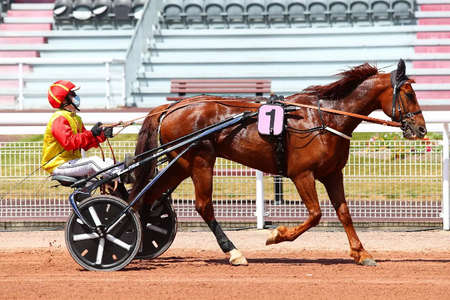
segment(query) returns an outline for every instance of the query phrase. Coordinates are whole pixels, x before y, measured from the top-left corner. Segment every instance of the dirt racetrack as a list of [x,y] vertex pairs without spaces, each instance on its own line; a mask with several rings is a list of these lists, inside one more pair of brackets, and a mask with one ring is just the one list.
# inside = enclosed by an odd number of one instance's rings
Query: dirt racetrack
[[379,264],[375,267],[364,267],[355,265],[348,255],[347,239],[344,232],[308,232],[293,242],[266,247],[264,243],[269,231],[250,231],[226,232],[237,247],[241,249],[250,264],[246,267],[231,267],[218,247],[211,232],[179,232],[173,246],[160,258],[146,261],[136,260],[123,270],[111,273],[83,271],[72,259],[65,248],[62,231],[20,232],[0,232],[0,299],[74,299],[247,299],[448,299],[450,295],[450,232],[441,231],[405,232],[382,232],[378,231],[360,232],[359,235],[366,249],[370,251]]

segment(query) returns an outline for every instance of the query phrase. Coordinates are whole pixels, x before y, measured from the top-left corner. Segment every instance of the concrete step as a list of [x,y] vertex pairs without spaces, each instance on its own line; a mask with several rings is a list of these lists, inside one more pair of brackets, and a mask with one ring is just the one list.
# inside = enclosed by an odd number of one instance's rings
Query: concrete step
[[418,39],[450,39],[450,32],[418,32],[416,36],[417,36]]
[[[17,76],[19,69],[18,65],[1,65],[1,62],[0,64],[0,76],[5,75],[5,74],[9,76]],[[24,73],[28,73],[32,71],[33,70],[31,66],[29,65],[23,65],[23,71]]]
[[418,19],[418,22],[417,20],[418,25],[428,25],[426,26],[435,25],[450,25],[450,18],[431,18],[427,19]]
[[41,44],[46,43],[46,38],[42,37],[0,37],[0,44]]
[[10,31],[51,31],[52,29],[52,25],[50,24],[0,24],[0,32],[1,30]]
[[0,107],[3,109],[10,108],[14,108],[16,104],[15,97],[16,96],[1,96],[0,94]]
[[17,18],[53,18],[53,14],[52,10],[9,10],[7,13],[6,17]]
[[[435,68],[437,73],[437,69],[442,68],[450,68],[450,61],[448,60],[439,60],[439,58],[436,59],[438,60],[421,60],[413,61],[412,64],[414,68],[419,69],[424,68],[431,69]],[[442,53],[435,53],[437,54],[433,54],[433,56],[441,54]]]
[[0,51],[0,58],[20,58],[35,57],[39,57],[39,52],[37,51]]
[[415,52],[418,53],[450,53],[450,46],[448,45],[442,45],[438,46],[418,46],[414,47]]
[[450,105],[450,91],[417,91],[416,89],[416,95],[418,99],[448,99]]
[[3,21],[4,21],[5,24],[52,24],[54,21],[53,17],[31,17],[27,18],[21,17],[4,17]]
[[411,76],[415,81],[418,84],[434,83],[435,84],[450,84],[450,76]]
[[50,3],[41,3],[47,1],[41,0],[38,2],[40,3],[31,3],[33,1],[26,1],[30,3],[17,3],[17,1],[11,4],[11,9],[14,10],[52,10],[54,6],[53,0],[47,2],[49,2]]
[[450,11],[436,10],[438,11],[416,11],[415,14],[416,18],[420,19],[429,18],[435,19],[436,18],[450,18]]

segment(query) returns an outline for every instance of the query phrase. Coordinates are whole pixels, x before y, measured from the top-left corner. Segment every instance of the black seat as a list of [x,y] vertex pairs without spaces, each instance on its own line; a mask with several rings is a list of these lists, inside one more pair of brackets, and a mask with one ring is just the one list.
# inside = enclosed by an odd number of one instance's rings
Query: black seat
[[66,186],[70,186],[74,183],[84,178],[85,177],[73,177],[62,175],[52,175],[50,179],[58,181],[61,185]]

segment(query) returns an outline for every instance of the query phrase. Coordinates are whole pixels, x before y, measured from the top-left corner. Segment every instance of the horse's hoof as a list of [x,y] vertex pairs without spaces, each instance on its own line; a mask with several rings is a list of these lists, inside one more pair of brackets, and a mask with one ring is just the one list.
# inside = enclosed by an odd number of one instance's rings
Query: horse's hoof
[[230,256],[230,257],[229,261],[231,265],[236,266],[242,265],[247,266],[248,264],[247,260],[246,259],[239,250],[235,249],[234,249],[229,252]]
[[376,261],[370,258],[367,258],[363,260],[360,264],[364,266],[375,266],[377,265]]
[[276,240],[277,237],[279,232],[277,231],[279,230],[275,229],[271,231],[270,235],[267,239],[266,241],[266,245],[276,244],[277,243]]

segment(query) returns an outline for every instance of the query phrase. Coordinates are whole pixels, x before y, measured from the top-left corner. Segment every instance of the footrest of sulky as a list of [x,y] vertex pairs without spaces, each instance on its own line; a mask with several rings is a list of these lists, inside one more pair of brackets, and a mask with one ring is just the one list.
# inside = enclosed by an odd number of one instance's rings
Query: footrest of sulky
[[54,180],[58,181],[61,185],[66,186],[70,186],[74,183],[78,181],[84,177],[73,177],[62,175],[53,175],[52,174],[51,179]]

